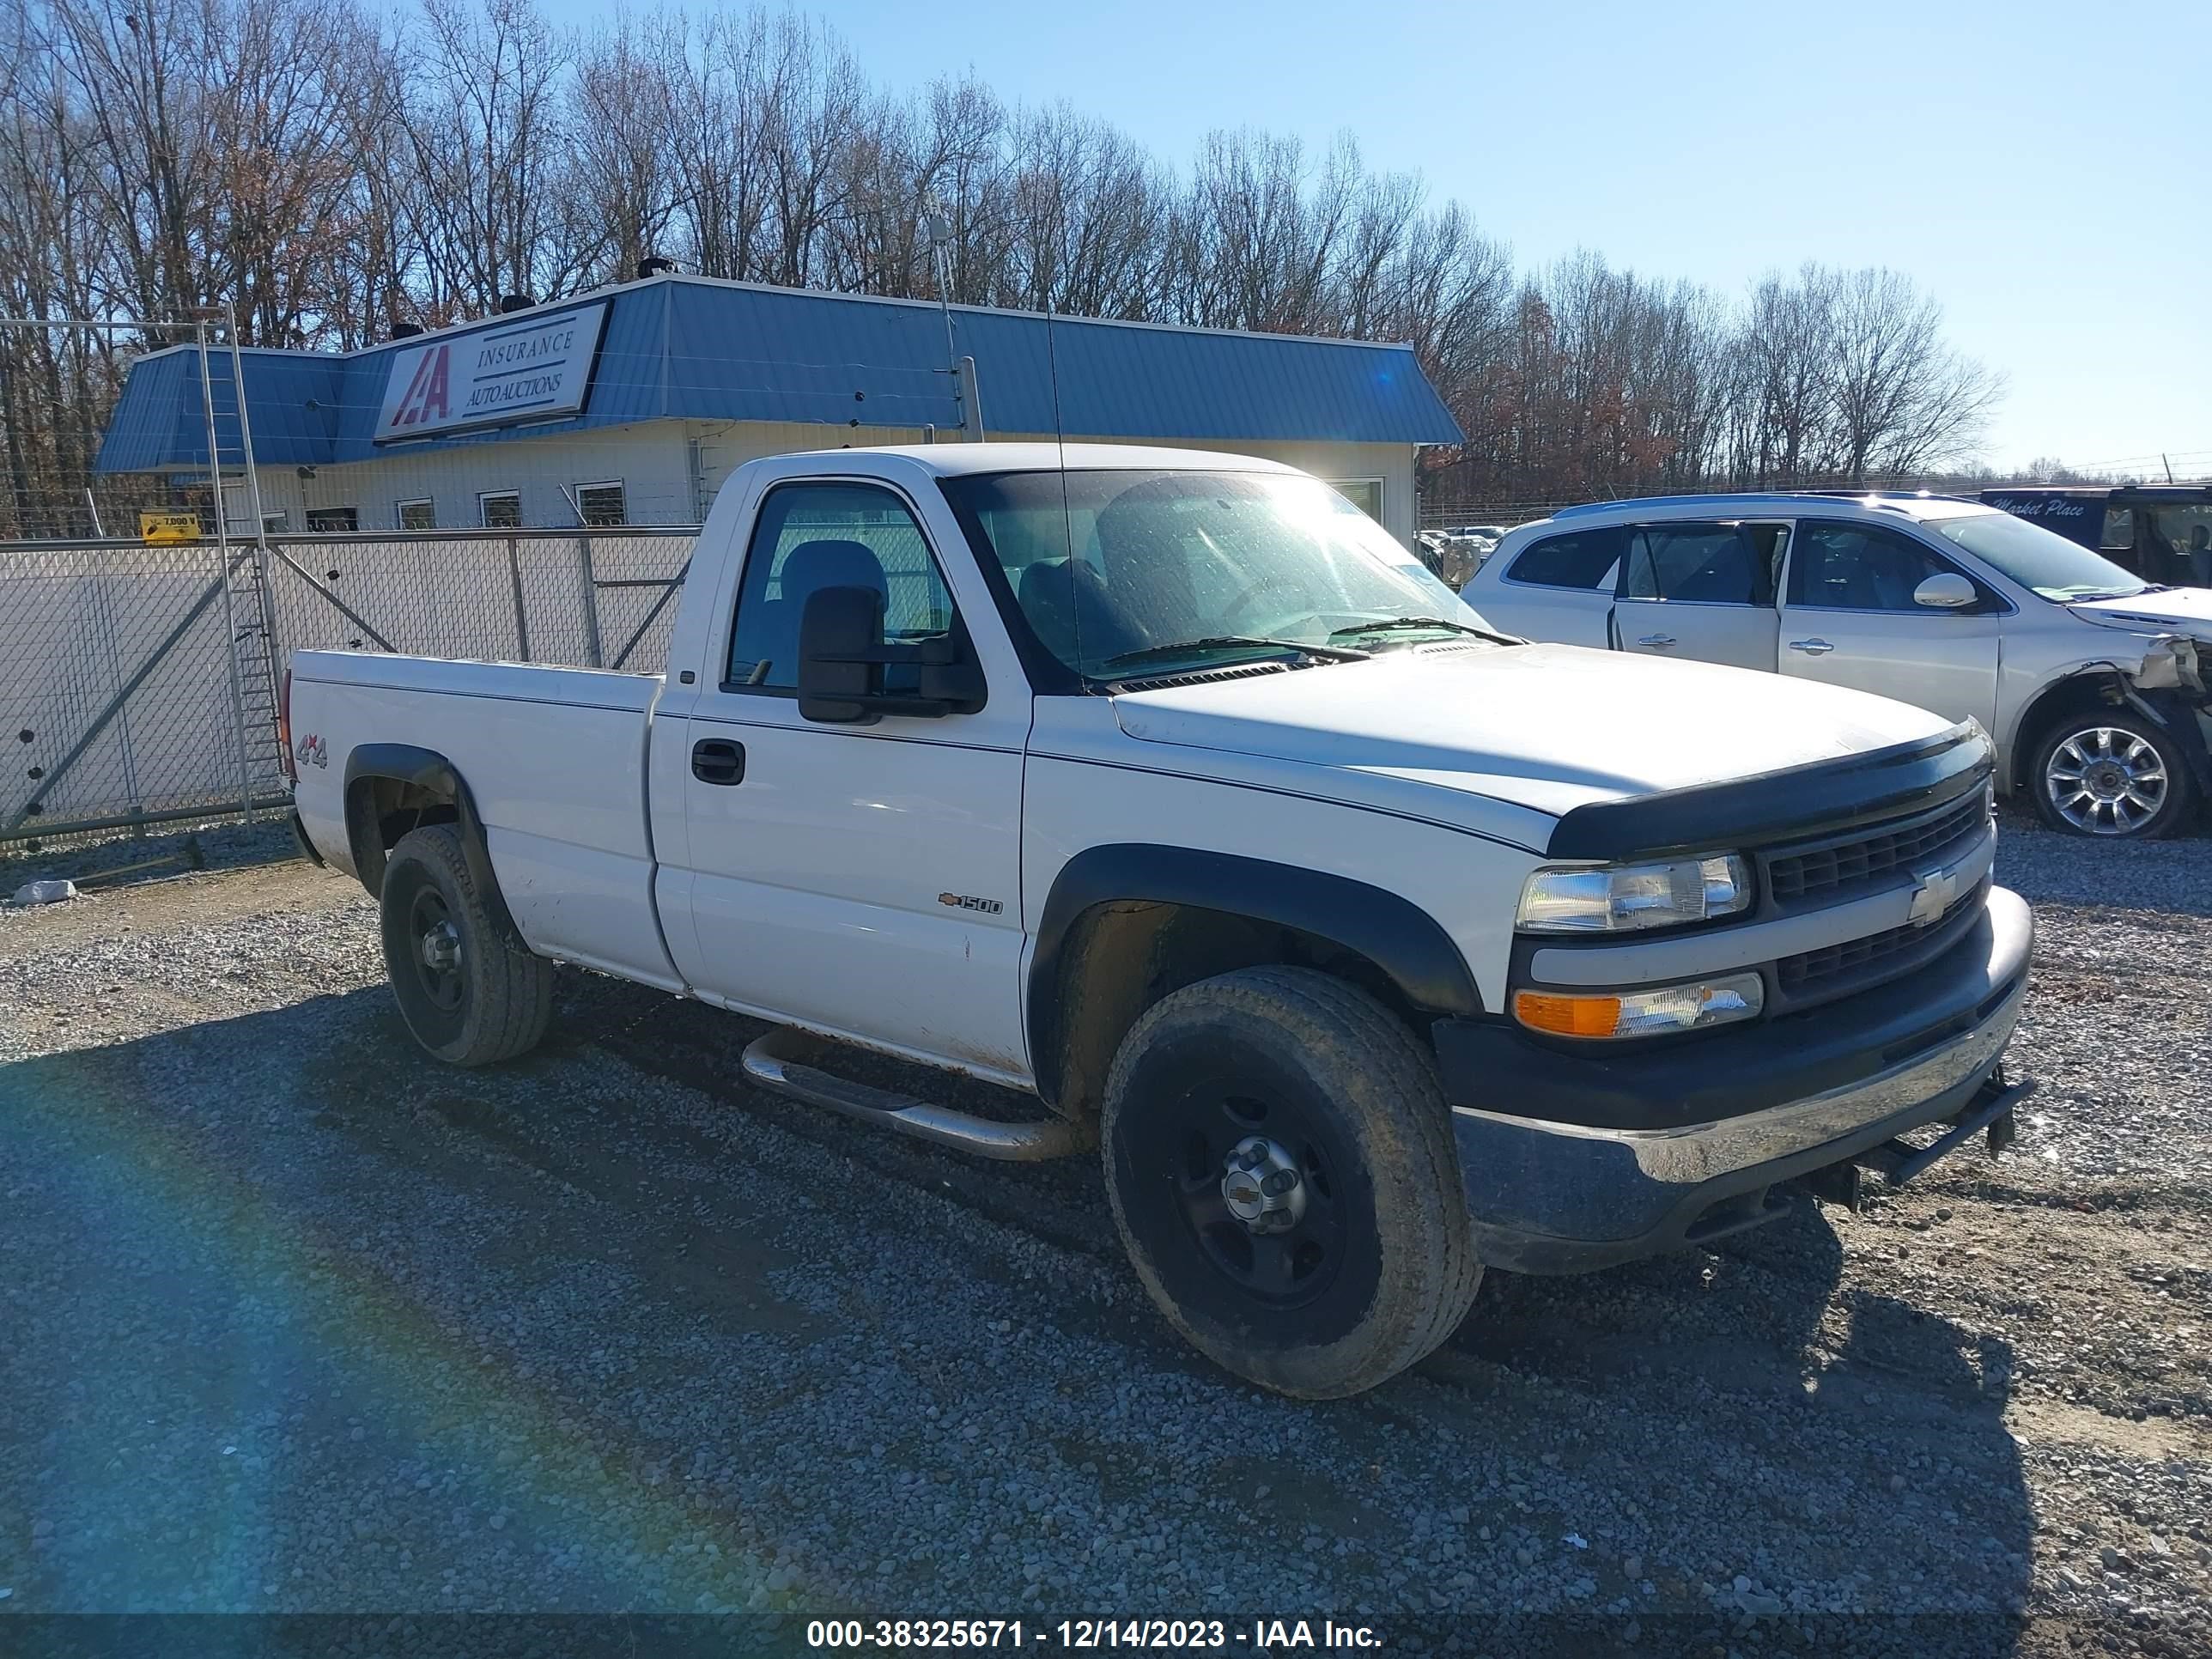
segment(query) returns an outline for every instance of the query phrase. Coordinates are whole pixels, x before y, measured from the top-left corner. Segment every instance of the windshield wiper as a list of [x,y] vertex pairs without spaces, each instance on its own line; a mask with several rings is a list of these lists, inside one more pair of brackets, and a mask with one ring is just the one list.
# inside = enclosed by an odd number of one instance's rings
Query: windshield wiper
[[1499,644],[1512,645],[1528,643],[1525,640],[1489,629],[1431,617],[1405,617],[1354,624],[1332,630],[1329,639],[1348,638],[1367,634],[1416,629],[1441,629],[1477,636]]
[[1098,666],[1103,669],[1130,666],[1203,649],[1240,647],[1262,647],[1291,652],[1330,661],[1366,660],[1373,653],[1351,648],[1255,636],[1219,635],[1164,643],[1122,653],[1102,660]]

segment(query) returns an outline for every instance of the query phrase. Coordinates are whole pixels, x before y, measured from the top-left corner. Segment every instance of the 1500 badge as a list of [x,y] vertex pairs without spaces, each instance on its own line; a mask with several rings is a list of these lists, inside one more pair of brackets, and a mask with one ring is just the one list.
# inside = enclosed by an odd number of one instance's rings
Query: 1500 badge
[[974,896],[959,895],[949,892],[941,892],[937,898],[941,905],[994,915],[1002,914],[1004,906],[1000,901]]

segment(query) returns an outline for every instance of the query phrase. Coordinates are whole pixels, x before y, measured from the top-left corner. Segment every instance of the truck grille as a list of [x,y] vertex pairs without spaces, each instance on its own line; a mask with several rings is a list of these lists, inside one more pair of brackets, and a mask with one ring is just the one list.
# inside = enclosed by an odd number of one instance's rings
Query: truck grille
[[1934,924],[1923,927],[1908,925],[1778,960],[1776,964],[1777,985],[1785,998],[1793,1003],[1832,997],[1899,975],[1939,954],[1958,939],[1986,903],[1990,885],[1986,879],[1960,898]]
[[[1828,844],[1769,855],[1766,861],[1769,890],[1776,905],[1790,908],[1833,902],[1858,889],[1874,885],[1980,826],[1990,811],[1985,790],[1976,790],[1971,796],[1916,819],[1881,826]],[[1837,949],[1856,950],[1875,942],[1869,939]]]

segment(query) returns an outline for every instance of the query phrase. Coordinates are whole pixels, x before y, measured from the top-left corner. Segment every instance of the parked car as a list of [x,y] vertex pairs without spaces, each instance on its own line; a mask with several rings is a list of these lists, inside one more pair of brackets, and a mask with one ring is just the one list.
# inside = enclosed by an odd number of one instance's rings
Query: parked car
[[[1101,1148],[1107,1200],[1139,1279],[1174,1328],[1238,1376],[1298,1396],[1340,1396],[1374,1385],[1434,1348],[1466,1314],[1485,1267],[1572,1272],[1717,1238],[1782,1214],[1792,1177],[1844,1183],[1870,1163],[1903,1179],[1980,1132],[2002,1138],[2021,1088],[1997,1071],[2025,994],[2030,913],[1992,881],[1991,746],[1979,728],[1861,692],[1498,636],[1355,507],[1302,473],[1232,456],[1118,447],[981,444],[809,453],[750,462],[724,486],[696,544],[664,677],[352,653],[299,653],[283,712],[305,842],[378,897],[386,967],[406,1025],[434,1055],[472,1066],[524,1053],[546,1030],[555,963],[584,965],[774,1022],[743,1060],[763,1087],[989,1157],[1032,1158]],[[1035,1095],[1041,1115],[1014,1122],[841,1074],[841,1044],[874,1049],[967,1076]],[[1917,1152],[1895,1138],[1938,1122],[1951,1127]]]
[[2098,552],[2146,581],[2212,587],[2212,484],[2012,487],[1981,491],[1980,501],[2036,523]]
[[1417,536],[1417,553],[1426,568],[1456,593],[1478,566],[1482,550],[1476,544],[1438,532],[1421,532]]
[[1474,541],[1494,547],[1506,532],[1506,526],[1493,525],[1469,525],[1449,528],[1444,533],[1453,537]]
[[1464,590],[1464,598],[1495,624],[1528,637],[1730,665],[1899,697],[1989,731],[1996,744],[1998,790],[2025,793],[2053,827],[2085,835],[2132,838],[2179,831],[2212,787],[2212,591],[2148,584],[2074,542],[1982,502],[1921,495],[1782,494],[1665,497],[1571,508],[1512,532]]

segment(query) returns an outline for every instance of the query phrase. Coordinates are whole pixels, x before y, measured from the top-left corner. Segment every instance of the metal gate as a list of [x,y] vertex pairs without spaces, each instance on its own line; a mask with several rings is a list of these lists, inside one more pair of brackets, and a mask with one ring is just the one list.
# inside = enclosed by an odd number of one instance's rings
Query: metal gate
[[0,727],[14,762],[0,777],[0,843],[259,812],[285,803],[275,732],[276,688],[289,649],[337,648],[659,672],[696,532],[689,527],[276,536],[161,546],[124,541],[0,544]]

